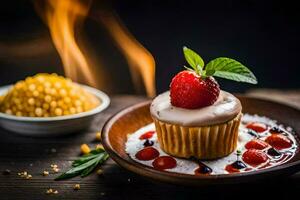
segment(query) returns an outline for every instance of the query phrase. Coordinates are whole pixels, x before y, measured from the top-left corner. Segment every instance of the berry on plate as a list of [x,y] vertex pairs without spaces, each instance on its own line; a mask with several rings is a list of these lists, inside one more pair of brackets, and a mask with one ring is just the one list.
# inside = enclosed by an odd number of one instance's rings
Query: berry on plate
[[137,159],[145,161],[150,160],[152,160],[159,156],[159,154],[158,150],[152,147],[147,147],[137,152],[135,156]]
[[267,125],[262,123],[256,122],[252,122],[248,124],[247,123],[246,128],[251,129],[257,132],[258,133],[260,133],[266,131],[268,127],[267,126]]
[[290,141],[286,136],[278,134],[272,134],[272,135],[267,137],[265,140],[266,142],[276,149],[279,150],[287,148],[290,148],[292,145],[291,139]]
[[153,163],[152,164],[154,168],[160,170],[171,169],[175,167],[176,167],[177,163],[175,159],[173,157],[169,156],[161,156],[157,158],[153,161]]
[[248,149],[253,149],[262,150],[266,148],[267,146],[268,148],[268,143],[265,142],[265,141],[258,139],[254,139],[250,141],[245,144],[245,148]]
[[268,159],[267,155],[263,152],[259,150],[255,149],[250,149],[246,151],[245,151],[242,156],[243,161],[248,164],[252,166],[256,166],[260,164],[264,163],[268,161]]

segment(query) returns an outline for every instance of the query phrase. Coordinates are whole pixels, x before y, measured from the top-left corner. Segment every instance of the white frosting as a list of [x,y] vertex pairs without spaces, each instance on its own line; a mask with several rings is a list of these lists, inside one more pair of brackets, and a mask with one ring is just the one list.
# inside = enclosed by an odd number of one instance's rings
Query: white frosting
[[193,126],[201,126],[218,124],[223,123],[229,121],[235,117],[240,113],[242,109],[240,101],[230,93],[224,91],[220,91],[220,94],[216,102],[212,105],[197,109],[186,109],[173,106],[170,101],[170,96],[169,92],[162,93],[154,99],[151,105],[150,109],[151,115],[159,120],[167,123],[176,124],[192,127]]

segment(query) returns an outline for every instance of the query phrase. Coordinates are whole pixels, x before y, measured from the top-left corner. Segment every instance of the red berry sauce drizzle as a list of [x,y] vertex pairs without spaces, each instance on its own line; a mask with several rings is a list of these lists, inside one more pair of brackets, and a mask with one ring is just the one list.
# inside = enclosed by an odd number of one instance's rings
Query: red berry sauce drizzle
[[[273,166],[279,165],[288,161],[295,155],[297,148],[296,139],[293,141],[291,133],[290,133],[279,127],[277,125],[272,127],[266,124],[262,123],[255,122],[251,122],[243,125],[247,128],[250,135],[254,136],[254,139],[250,140],[244,146],[245,150],[241,156],[241,152],[237,153],[237,162],[233,163],[226,166],[225,169],[228,173],[235,173],[245,171],[253,171],[253,170],[269,168]],[[243,165],[235,165],[239,162],[239,163]]]
[[[183,159],[170,156],[161,150],[157,141],[157,137],[153,123],[137,131],[136,133],[132,134],[126,144],[126,152],[136,161],[161,171],[170,171],[174,172],[198,175],[223,174],[228,173],[239,173],[269,168],[286,162],[292,159],[298,149],[297,146],[298,141],[296,137],[281,126],[276,124],[270,125],[260,122],[254,122],[247,120],[247,123],[243,121],[242,122],[239,135],[243,134],[248,135],[248,139],[243,142],[242,146],[237,147],[241,150],[238,150],[227,157],[212,161],[202,161],[195,159]],[[216,164],[223,159],[223,164]]]

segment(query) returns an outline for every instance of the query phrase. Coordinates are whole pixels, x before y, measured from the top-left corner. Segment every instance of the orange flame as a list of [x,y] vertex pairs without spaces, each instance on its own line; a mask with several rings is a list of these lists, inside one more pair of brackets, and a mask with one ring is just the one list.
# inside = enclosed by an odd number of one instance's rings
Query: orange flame
[[[78,80],[79,75],[83,75],[86,82],[92,86],[96,86],[96,80],[93,76],[94,73],[89,64],[91,58],[82,52],[75,38],[75,31],[76,25],[82,23],[85,18],[88,14],[91,0],[87,0],[83,1],[79,0],[46,0],[46,4],[44,8],[36,4],[37,9],[45,20],[50,30],[50,33],[56,48],[62,60],[66,76],[76,81]],[[106,28],[124,55],[129,65],[135,88],[140,92],[142,91],[144,85],[147,95],[151,97],[155,95],[155,62],[152,56],[130,33],[113,14],[107,13],[104,18],[99,12],[94,19],[98,20],[99,19]]]
[[[153,97],[156,93],[155,84],[155,61],[153,57],[132,35],[124,25],[119,21],[115,15],[110,12],[104,14],[98,13],[94,14],[94,19],[99,20],[106,28],[109,32],[112,37],[115,41],[117,45],[124,54],[127,61],[129,65],[134,84],[137,90],[140,91],[142,90],[141,85],[145,85],[146,92],[149,97]],[[140,82],[143,81],[143,84]]]
[[66,76],[74,80],[79,80],[79,74],[82,74],[84,81],[93,86],[97,85],[91,69],[85,56],[83,52],[79,47],[75,39],[75,25],[82,23],[84,19],[87,15],[89,10],[89,5],[81,3],[79,0],[47,0],[44,9],[38,9],[40,13],[45,20],[49,28],[52,39],[57,50],[62,60]]

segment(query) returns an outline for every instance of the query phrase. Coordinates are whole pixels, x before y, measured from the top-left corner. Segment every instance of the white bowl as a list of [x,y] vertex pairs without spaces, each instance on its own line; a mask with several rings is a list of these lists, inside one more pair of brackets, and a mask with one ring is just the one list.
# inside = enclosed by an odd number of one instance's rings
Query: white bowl
[[[105,93],[94,88],[83,85],[80,85],[86,90],[98,98],[101,102],[101,104],[92,110],[76,114],[56,117],[20,117],[12,115],[7,114],[0,112],[0,126],[5,129],[10,131],[24,135],[31,136],[46,136],[61,135],[78,131],[87,128],[91,123],[95,115],[99,113],[108,107],[110,103],[110,99]],[[0,87],[0,95],[6,94],[12,85]]]

